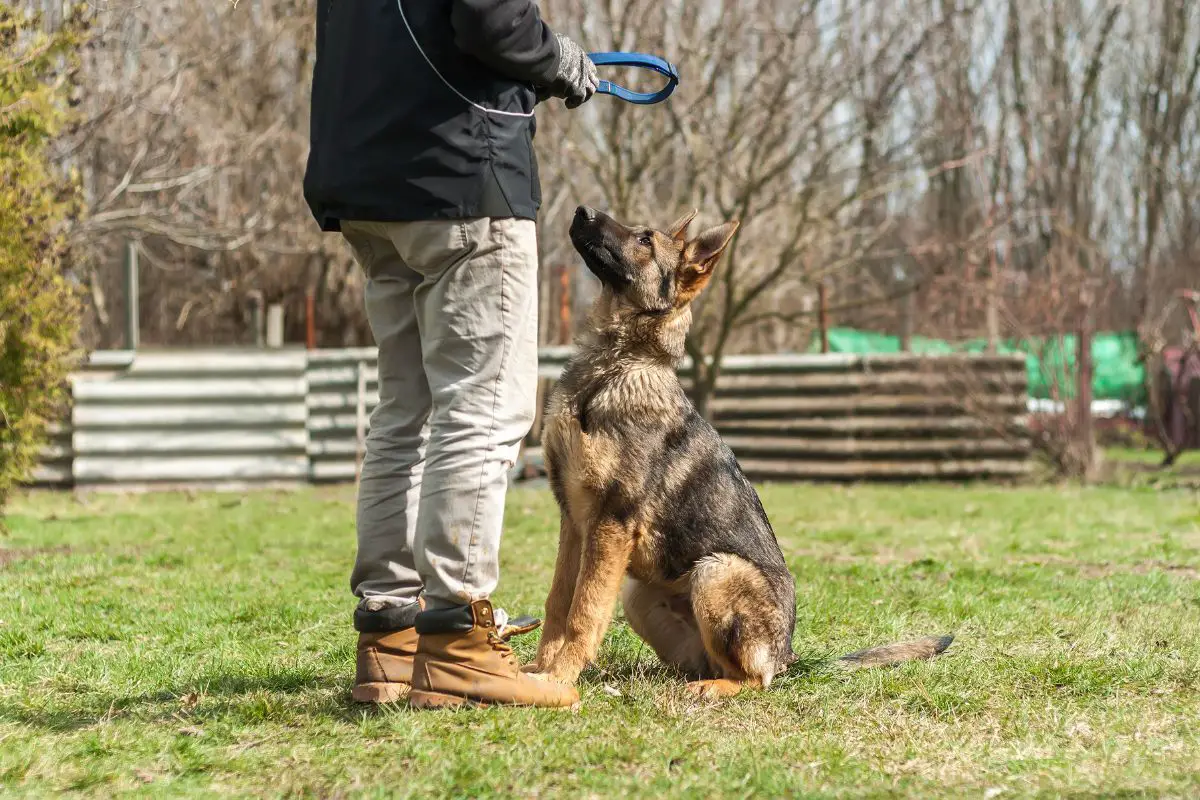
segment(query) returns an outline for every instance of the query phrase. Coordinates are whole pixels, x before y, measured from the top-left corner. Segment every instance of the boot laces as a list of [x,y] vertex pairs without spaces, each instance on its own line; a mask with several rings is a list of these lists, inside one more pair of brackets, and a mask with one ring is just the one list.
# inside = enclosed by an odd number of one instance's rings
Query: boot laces
[[488,631],[488,642],[492,649],[500,653],[503,658],[510,661],[515,661],[515,653],[507,642],[503,640],[496,629],[493,628]]
[[509,616],[504,608],[494,608],[492,613],[494,627],[489,633],[489,642],[495,650],[503,655],[509,660],[515,660],[515,654],[511,647],[503,638],[503,633],[508,624]]

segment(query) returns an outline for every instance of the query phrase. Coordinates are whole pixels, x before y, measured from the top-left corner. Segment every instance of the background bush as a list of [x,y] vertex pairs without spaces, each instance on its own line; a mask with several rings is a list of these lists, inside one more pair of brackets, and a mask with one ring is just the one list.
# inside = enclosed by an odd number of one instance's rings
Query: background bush
[[82,11],[71,14],[52,34],[42,30],[41,20],[4,4],[0,6],[0,511],[14,486],[29,478],[48,422],[61,410],[67,374],[73,363],[79,315],[76,290],[62,273],[66,225],[79,209],[78,182],[74,174],[66,175],[52,163],[52,144],[69,123],[71,94],[75,83],[76,56],[86,29]]

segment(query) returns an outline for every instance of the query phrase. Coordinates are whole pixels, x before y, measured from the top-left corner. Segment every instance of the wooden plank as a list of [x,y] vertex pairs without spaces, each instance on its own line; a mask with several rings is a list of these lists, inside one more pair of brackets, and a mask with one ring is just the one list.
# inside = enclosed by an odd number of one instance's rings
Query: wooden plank
[[39,454],[38,458],[40,462],[47,462],[69,460],[72,456],[73,451],[70,439],[68,438],[57,440],[47,440],[39,449]]
[[307,444],[306,451],[310,457],[315,459],[344,458],[354,460],[357,450],[357,444],[351,431],[351,435],[337,438],[319,439],[310,439]]
[[[716,426],[721,435],[772,436],[848,436],[858,438],[880,437],[961,436],[972,434],[992,434],[997,429],[988,421],[967,415],[955,416],[905,417],[852,417],[842,418],[731,420]],[[1023,431],[1027,435],[1028,415],[1015,415],[1008,422],[1008,429],[1014,432]]]
[[[894,376],[884,373],[864,374],[856,373],[851,375],[825,375],[817,374],[809,376],[760,375],[726,376],[720,380],[713,397],[736,402],[740,398],[808,396],[826,397],[882,394],[986,399],[994,395],[1010,396],[1027,392],[1025,380],[987,379],[964,381],[943,376],[921,376],[917,373],[898,373]],[[690,395],[693,387],[690,377],[680,376],[680,386]]]
[[307,351],[300,349],[261,350],[188,350],[139,351],[128,369],[128,373],[142,373],[162,375],[178,375],[247,374],[260,375],[282,373],[302,376],[308,363]]
[[[353,387],[345,391],[330,391],[310,392],[306,399],[306,405],[310,411],[321,412],[329,412],[354,411],[357,406],[357,392]],[[366,399],[368,410],[372,409],[380,402],[377,390],[368,389]]]
[[257,453],[306,452],[308,444],[307,431],[301,427],[251,430],[226,429],[222,430],[144,429],[102,431],[82,430],[74,435],[74,451],[78,456],[99,455],[132,455],[170,453]]
[[[353,390],[357,382],[356,365],[352,363],[347,365],[334,365],[314,368],[310,367],[306,373],[310,388],[316,390],[323,390],[332,389],[341,390],[348,389]],[[375,386],[378,382],[378,369],[374,363],[368,363],[365,367],[368,384]]]
[[75,459],[74,472],[76,484],[171,481],[178,482],[293,480],[306,478],[309,470],[308,459],[305,455],[287,456],[249,456],[112,457],[79,456]]
[[72,462],[68,461],[45,461],[40,463],[34,468],[32,476],[32,486],[66,486],[71,484],[73,479]]
[[962,479],[993,477],[1015,478],[1027,475],[1033,466],[1027,459],[983,459],[904,461],[882,460],[837,462],[819,461],[744,459],[739,461],[744,471],[752,480],[839,480],[844,481],[873,480]]
[[75,385],[73,393],[76,404],[96,402],[105,403],[127,403],[132,405],[156,402],[186,400],[195,402],[228,400],[251,401],[304,399],[308,385],[303,377],[254,377],[228,378],[220,376],[211,376],[201,379],[190,378],[178,379],[137,379],[132,377],[109,381],[82,381]]
[[1025,369],[1026,361],[1025,356],[981,353],[958,353],[933,356],[909,353],[896,353],[892,354],[872,354],[861,356],[861,366],[866,371],[883,371],[905,369],[948,371],[960,370],[979,372],[1016,370]]
[[136,354],[130,350],[108,350],[106,351],[95,351],[91,352],[83,365],[83,371],[118,371],[126,369],[132,364]]
[[891,440],[881,439],[812,439],[729,436],[723,439],[738,457],[776,458],[799,461],[815,458],[855,458],[878,456],[909,459],[918,458],[999,457],[1023,457],[1029,450],[1029,443],[1001,438],[992,438],[979,440],[944,438]]
[[307,418],[307,412],[302,402],[263,404],[226,404],[222,403],[136,406],[118,405],[76,405],[73,412],[73,424],[76,430],[91,427],[111,427],[116,428],[151,427],[156,428],[194,426],[233,428],[239,427],[304,425]]
[[[808,372],[843,372],[857,368],[861,365],[861,357],[853,354],[775,354],[726,356],[721,362],[721,371],[730,374],[745,372],[786,372],[792,374]],[[679,369],[682,372],[690,371],[693,359],[685,358],[680,362]]]
[[[964,401],[950,397],[933,397],[918,395],[861,395],[826,397],[780,397],[714,398],[711,407],[715,420],[767,417],[814,416],[844,417],[856,414],[895,415],[907,414],[918,415],[951,414],[960,415],[964,412]],[[1025,399],[1019,395],[995,395],[979,407],[991,412],[1023,413]]]
[[547,364],[541,362],[538,367],[538,372],[537,374],[539,379],[555,381],[560,377],[563,369],[562,365],[551,363]]
[[314,412],[309,414],[307,418],[307,428],[311,435],[316,435],[321,437],[336,435],[348,435],[352,437],[356,428],[356,416],[352,408],[338,413],[322,412]]
[[[977,354],[956,354],[940,356],[926,356],[907,353],[860,355],[859,354],[817,354],[735,355],[722,360],[721,371],[728,374],[763,372],[776,372],[792,374],[819,371],[845,372],[858,371],[866,372],[879,371],[941,369],[945,364],[954,369],[980,371],[1017,369],[1024,366],[1024,358],[1020,356]],[[690,358],[681,362],[681,370],[690,369]]]
[[320,367],[330,365],[353,365],[361,360],[374,364],[377,360],[377,347],[359,347],[356,348],[320,349],[307,351],[306,360],[309,367]]
[[345,460],[329,461],[312,461],[309,475],[314,482],[354,482],[356,474],[356,465],[353,457]]
[[793,374],[789,373],[769,374],[751,373],[722,375],[716,386],[717,395],[741,395],[754,392],[792,393],[856,391],[860,392],[885,391],[899,393],[916,389],[920,391],[942,391],[948,389],[964,389],[989,392],[999,390],[1011,393],[1025,388],[1029,377],[1025,371],[1003,371],[967,378],[951,373],[922,372],[899,368],[896,372],[804,373]]

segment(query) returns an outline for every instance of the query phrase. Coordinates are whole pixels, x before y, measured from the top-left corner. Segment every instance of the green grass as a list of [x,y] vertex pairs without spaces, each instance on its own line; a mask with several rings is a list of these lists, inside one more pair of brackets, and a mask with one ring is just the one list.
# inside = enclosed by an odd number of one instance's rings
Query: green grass
[[[1200,495],[1191,490],[931,487],[851,488],[767,487],[763,496],[798,582],[797,667],[767,691],[715,702],[692,700],[618,617],[596,665],[583,674],[578,713],[507,709],[457,712],[364,709],[349,702],[353,649],[347,577],[353,550],[351,491],[234,495],[30,496],[16,505],[0,553],[0,793],[29,797],[64,791],[90,795],[519,796],[927,796],[1197,795],[1200,783]],[[513,612],[537,612],[549,583],[557,528],[552,501],[544,491],[521,489],[512,494],[498,602]],[[959,638],[942,659],[844,675],[820,666],[825,657],[893,639],[949,631]],[[531,657],[537,635],[518,642],[522,658]]]
[[1162,468],[1163,455],[1162,450],[1127,447],[1110,447],[1103,450],[1099,477],[1103,480],[1128,487],[1163,489],[1187,489],[1200,490],[1200,451],[1184,451],[1170,467]]
[[[1104,458],[1112,462],[1156,466],[1160,464],[1164,457],[1164,452],[1158,448],[1109,447],[1104,449]],[[1200,451],[1190,450],[1179,454],[1175,463],[1174,467],[1200,467]]]

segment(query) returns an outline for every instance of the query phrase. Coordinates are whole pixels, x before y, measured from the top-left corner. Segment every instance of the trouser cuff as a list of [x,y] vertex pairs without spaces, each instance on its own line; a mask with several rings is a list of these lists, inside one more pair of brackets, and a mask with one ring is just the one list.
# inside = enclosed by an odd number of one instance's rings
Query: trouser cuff
[[407,603],[403,605],[391,606],[379,610],[371,611],[365,609],[360,606],[355,609],[353,618],[354,628],[361,633],[383,633],[406,629],[414,626],[417,615],[422,611],[419,603]]

